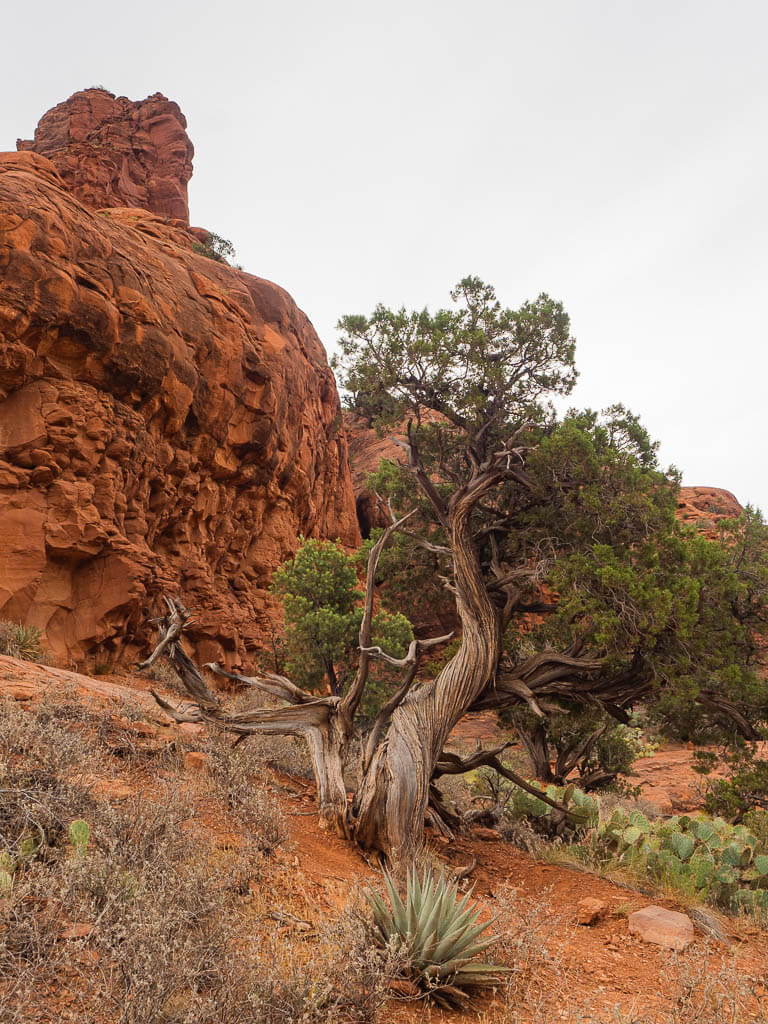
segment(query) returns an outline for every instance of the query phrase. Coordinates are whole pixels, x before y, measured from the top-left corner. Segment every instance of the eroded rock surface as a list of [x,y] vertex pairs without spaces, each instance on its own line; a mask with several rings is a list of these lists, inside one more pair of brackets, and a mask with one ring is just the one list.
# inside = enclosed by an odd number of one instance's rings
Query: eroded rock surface
[[189,222],[187,186],[192,174],[193,146],[186,132],[187,122],[178,105],[159,93],[135,102],[99,87],[78,92],[43,115],[31,140],[17,140],[17,150],[36,152],[50,159],[64,182],[81,201],[97,209],[112,207],[139,207],[163,216]]
[[736,518],[743,512],[743,508],[731,492],[719,488],[700,486],[687,486],[680,488],[678,503],[678,518],[705,533],[713,532],[718,521],[724,518]]
[[142,209],[90,210],[75,199],[47,158],[27,151],[0,155],[0,617],[41,626],[56,657],[77,661],[87,653],[109,659],[145,651],[150,638],[143,621],[163,590],[181,594],[197,619],[190,636],[200,658],[234,663],[270,636],[275,607],[266,591],[274,567],[295,550],[297,534],[336,538],[353,545],[359,538],[337,391],[323,349],[308,319],[279,286],[194,253],[188,229]]

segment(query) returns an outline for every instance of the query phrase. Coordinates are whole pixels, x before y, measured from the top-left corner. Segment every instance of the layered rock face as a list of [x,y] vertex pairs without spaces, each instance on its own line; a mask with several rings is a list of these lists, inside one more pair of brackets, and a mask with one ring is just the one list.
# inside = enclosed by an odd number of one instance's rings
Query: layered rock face
[[699,486],[680,487],[677,517],[705,534],[715,530],[717,521],[724,518],[736,518],[745,510],[731,492],[718,488]]
[[133,657],[150,642],[145,620],[163,591],[180,594],[196,615],[190,638],[200,658],[234,664],[269,638],[275,607],[266,591],[274,567],[294,551],[299,533],[357,543],[359,538],[338,397],[324,350],[307,318],[279,286],[210,259],[192,250],[193,235],[180,224],[135,207],[92,211],[75,198],[48,159],[29,151],[0,155],[0,617],[42,626],[53,654],[62,659]]
[[98,88],[81,91],[49,110],[41,119],[32,140],[17,140],[17,150],[35,152],[50,159],[64,182],[81,201],[95,208],[122,207],[139,207],[163,216],[189,222],[187,186],[192,174],[193,146],[186,132],[187,123],[178,105],[159,93],[137,103]]

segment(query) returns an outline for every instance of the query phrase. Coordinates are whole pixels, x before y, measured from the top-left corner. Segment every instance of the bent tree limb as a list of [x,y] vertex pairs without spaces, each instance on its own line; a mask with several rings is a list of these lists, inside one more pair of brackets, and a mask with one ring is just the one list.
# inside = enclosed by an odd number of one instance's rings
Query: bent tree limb
[[[202,675],[182,646],[181,639],[183,629],[192,621],[190,613],[178,599],[165,598],[168,614],[153,621],[158,625],[159,641],[153,653],[137,667],[149,668],[161,656],[166,656],[176,669],[187,693],[194,703],[179,710],[155,693],[155,698],[165,712],[178,721],[201,721],[221,730],[243,737],[253,733],[303,736],[307,741],[312,757],[321,822],[345,838],[354,836],[354,823],[351,818],[343,772],[354,727],[354,719],[367,683],[372,653],[370,649],[374,583],[380,554],[392,533],[410,517],[410,513],[389,526],[372,550],[369,556],[363,618],[360,630],[360,654],[357,674],[345,697],[332,696],[319,698],[303,690],[286,677],[271,673],[261,676],[242,676],[224,671],[216,662],[208,665],[211,670],[287,702],[284,707],[275,709],[257,709],[228,714],[217,696],[211,691]],[[432,645],[429,641],[420,641],[424,649]]]
[[[337,697],[316,698],[286,680],[278,695],[294,701],[283,708],[250,710],[228,714],[222,706],[220,699],[212,692],[192,660],[184,650],[181,641],[182,630],[191,620],[190,614],[179,599],[165,597],[168,613],[159,623],[160,641],[150,657],[140,664],[139,669],[150,667],[162,653],[171,661],[194,704],[177,709],[153,692],[153,696],[166,713],[178,721],[201,721],[216,728],[242,737],[256,733],[304,736],[312,756],[321,821],[345,837],[349,836],[346,789],[343,778],[343,763],[337,752],[341,746],[336,711],[339,701]],[[247,677],[250,684],[273,694],[281,677]]]

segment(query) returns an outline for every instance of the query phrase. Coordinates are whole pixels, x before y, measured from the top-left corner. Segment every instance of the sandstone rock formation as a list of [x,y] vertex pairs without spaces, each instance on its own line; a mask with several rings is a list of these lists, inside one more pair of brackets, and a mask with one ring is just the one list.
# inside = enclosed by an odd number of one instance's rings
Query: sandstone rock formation
[[17,150],[36,152],[50,159],[64,182],[81,201],[95,208],[122,207],[139,207],[163,216],[189,222],[187,186],[192,174],[193,145],[186,133],[186,121],[177,104],[157,93],[137,103],[101,88],[93,88],[78,92],[43,115],[31,140],[17,140]]
[[269,635],[274,608],[266,591],[274,566],[294,551],[298,533],[359,541],[338,397],[324,351],[308,319],[280,287],[192,251],[193,235],[182,225],[141,209],[90,210],[72,195],[51,161],[33,152],[0,154],[0,616],[42,627],[55,656],[76,661],[88,653],[105,660],[146,650],[145,617],[162,590],[179,591],[197,616],[191,638],[202,660],[220,659],[232,665]]
[[681,487],[678,502],[678,518],[694,526],[702,532],[707,533],[714,531],[717,521],[724,518],[736,518],[743,512],[743,508],[731,492],[718,488],[698,486]]

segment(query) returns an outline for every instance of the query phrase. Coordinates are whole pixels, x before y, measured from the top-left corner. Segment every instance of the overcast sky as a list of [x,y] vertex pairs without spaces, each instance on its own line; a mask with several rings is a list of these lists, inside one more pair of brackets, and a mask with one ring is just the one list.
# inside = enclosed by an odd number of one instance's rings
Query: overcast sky
[[469,273],[493,283],[503,303],[514,306],[544,290],[563,301],[572,318],[581,378],[572,401],[597,408],[621,400],[639,414],[662,445],[662,459],[681,468],[685,483],[721,486],[768,512],[765,397],[767,392],[768,184],[768,5],[761,1],[573,0],[306,2],[136,0],[117,6],[96,2],[38,0],[4,11],[0,148],[14,149],[16,137],[30,137],[42,113],[80,88],[99,85],[136,100],[160,90],[181,105],[196,152],[190,196],[191,221],[232,239],[244,268],[288,288],[332,351],[340,314],[371,311],[376,302],[413,307],[447,305],[450,286]]

